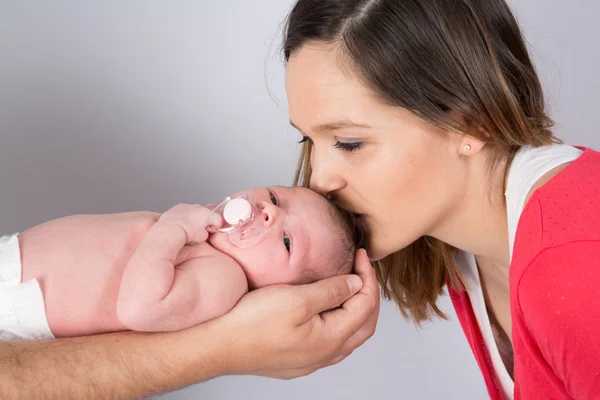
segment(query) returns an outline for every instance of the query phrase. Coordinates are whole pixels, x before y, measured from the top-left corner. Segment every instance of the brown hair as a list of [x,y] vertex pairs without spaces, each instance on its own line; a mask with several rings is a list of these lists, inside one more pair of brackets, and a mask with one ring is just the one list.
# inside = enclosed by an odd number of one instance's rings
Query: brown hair
[[[507,168],[518,149],[524,145],[538,146],[559,142],[551,131],[554,122],[547,116],[542,88],[516,20],[505,0],[298,0],[288,16],[284,39],[285,61],[307,42],[333,43],[350,62],[354,73],[386,103],[406,109],[432,124],[445,129],[457,129],[483,140],[490,155],[488,169],[490,174],[503,163]],[[436,304],[446,282],[453,288],[463,288],[462,280],[454,260],[456,249],[434,238],[422,237],[409,246],[374,264],[385,297],[396,302],[404,316],[418,322],[437,316],[446,318]],[[308,186],[311,173],[310,164],[311,142],[303,145],[295,180],[296,185]],[[448,110],[457,111],[474,124],[483,128],[489,135],[482,136],[474,133],[450,117]]]

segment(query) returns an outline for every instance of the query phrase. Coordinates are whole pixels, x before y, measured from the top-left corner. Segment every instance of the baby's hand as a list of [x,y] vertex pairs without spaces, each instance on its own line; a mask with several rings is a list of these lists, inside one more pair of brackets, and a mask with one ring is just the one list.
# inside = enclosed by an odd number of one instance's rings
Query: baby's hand
[[170,209],[161,215],[157,224],[161,224],[167,225],[181,229],[186,236],[185,243],[191,245],[200,243],[206,241],[210,233],[214,233],[218,229],[222,227],[223,223],[222,216],[208,208],[199,205],[179,204]]

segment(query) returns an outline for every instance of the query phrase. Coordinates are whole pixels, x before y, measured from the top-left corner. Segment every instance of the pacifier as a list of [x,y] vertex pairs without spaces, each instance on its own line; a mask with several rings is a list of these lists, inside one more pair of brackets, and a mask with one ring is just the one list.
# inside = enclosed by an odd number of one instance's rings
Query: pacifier
[[233,197],[227,197],[220,202],[211,210],[223,216],[223,226],[216,232],[227,233],[232,244],[239,248],[245,248],[253,246],[257,244],[264,238],[267,231],[264,220],[262,218],[262,213],[257,206],[253,198],[248,194],[243,194]]

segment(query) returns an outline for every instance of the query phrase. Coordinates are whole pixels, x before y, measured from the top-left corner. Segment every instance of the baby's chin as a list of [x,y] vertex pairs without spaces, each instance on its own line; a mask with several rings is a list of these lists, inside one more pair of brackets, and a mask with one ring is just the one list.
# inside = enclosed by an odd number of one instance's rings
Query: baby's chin
[[218,233],[213,233],[208,236],[207,242],[214,248],[219,251],[223,253],[231,256],[233,251],[233,245],[230,241],[227,233],[216,232]]
[[252,258],[252,252],[248,252],[247,249],[241,249],[235,246],[230,240],[228,233],[217,232],[210,235],[207,241],[214,249],[230,257],[239,264],[246,274],[248,275],[249,264]]

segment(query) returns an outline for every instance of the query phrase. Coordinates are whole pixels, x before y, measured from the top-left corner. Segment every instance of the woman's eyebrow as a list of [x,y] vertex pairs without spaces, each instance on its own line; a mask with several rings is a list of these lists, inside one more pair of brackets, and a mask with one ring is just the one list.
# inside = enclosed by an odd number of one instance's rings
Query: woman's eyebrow
[[[330,132],[342,129],[353,128],[372,128],[370,125],[357,123],[349,120],[340,120],[318,125],[312,127],[311,132]],[[303,131],[292,121],[289,123],[296,129],[301,132]]]

